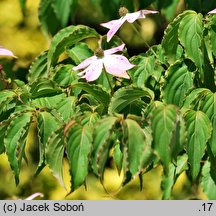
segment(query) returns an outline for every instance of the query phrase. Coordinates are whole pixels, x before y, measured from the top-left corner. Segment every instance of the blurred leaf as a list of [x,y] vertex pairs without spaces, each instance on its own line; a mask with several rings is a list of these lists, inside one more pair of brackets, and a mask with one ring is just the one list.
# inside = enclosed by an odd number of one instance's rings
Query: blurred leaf
[[90,127],[86,125],[85,126],[77,125],[73,125],[70,129],[67,135],[68,142],[67,143],[67,154],[70,164],[70,172],[72,177],[71,182],[71,191],[75,190],[83,184],[85,180],[88,173],[89,161],[89,155],[91,150],[92,144],[91,146],[92,140],[92,131]]
[[51,33],[51,35],[55,35],[61,28],[61,24],[57,16],[54,6],[54,0],[41,0],[40,3],[38,10],[38,13],[40,24],[43,32],[49,36]]
[[19,0],[20,6],[22,10],[23,15],[27,14],[26,13],[26,0]]
[[192,178],[192,181],[196,179],[200,171],[200,163],[205,151],[207,142],[211,136],[212,130],[212,125],[207,115],[200,111],[198,111],[188,110],[185,114],[184,116],[186,124],[187,134],[187,140],[186,151],[188,155],[188,161],[190,165],[190,170],[191,168],[190,174]]

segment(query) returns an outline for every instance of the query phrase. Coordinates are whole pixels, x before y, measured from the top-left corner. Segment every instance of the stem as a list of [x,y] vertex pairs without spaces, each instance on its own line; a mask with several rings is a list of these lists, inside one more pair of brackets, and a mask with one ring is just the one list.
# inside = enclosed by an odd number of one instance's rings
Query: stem
[[0,65],[0,72],[1,78],[4,84],[6,89],[9,89],[9,86],[5,78],[4,73],[2,69],[2,65]]
[[113,89],[108,76],[104,68],[103,71],[105,74],[105,76],[108,82],[109,86],[111,90],[112,95],[113,93]]
[[136,23],[136,20],[133,24],[132,22],[132,27],[135,32],[136,32],[138,36],[140,36],[141,39],[142,37],[144,44],[145,42],[145,44],[151,51],[155,56],[157,59],[157,54],[155,52],[145,40],[140,33],[137,26],[138,26],[140,25]]

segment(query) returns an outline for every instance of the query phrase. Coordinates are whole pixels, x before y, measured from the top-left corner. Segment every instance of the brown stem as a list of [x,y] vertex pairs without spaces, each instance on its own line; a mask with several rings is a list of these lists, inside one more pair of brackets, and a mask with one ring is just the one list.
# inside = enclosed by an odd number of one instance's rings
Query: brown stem
[[5,78],[3,69],[1,63],[0,65],[0,75],[6,89],[9,89],[9,85]]

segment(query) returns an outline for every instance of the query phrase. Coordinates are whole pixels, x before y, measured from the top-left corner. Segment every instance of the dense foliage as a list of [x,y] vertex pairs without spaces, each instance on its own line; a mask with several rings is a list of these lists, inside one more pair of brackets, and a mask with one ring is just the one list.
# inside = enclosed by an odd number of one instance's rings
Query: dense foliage
[[[84,184],[88,173],[94,173],[103,182],[104,172],[110,157],[114,160],[119,173],[124,172],[123,186],[139,175],[141,183],[143,174],[157,166],[163,165],[163,172],[161,186],[163,190],[163,199],[169,199],[174,185],[180,174],[186,171],[189,178],[194,185],[202,184],[203,189],[209,199],[216,199],[216,172],[215,168],[216,154],[216,57],[216,15],[206,13],[216,7],[214,0],[206,4],[204,0],[199,2],[192,0],[185,1],[186,9],[176,17],[176,11],[178,0],[168,1],[157,0],[145,1],[137,1],[140,9],[149,7],[162,12],[157,16],[165,16],[167,24],[160,43],[149,48],[147,52],[143,52],[131,57],[130,62],[136,66],[127,71],[131,79],[124,79],[103,73],[95,82],[87,82],[79,76],[72,68],[87,58],[93,55],[100,39],[102,37],[102,48],[107,49],[121,45],[123,41],[115,35],[108,44],[105,36],[100,35],[95,29],[84,25],[67,25],[73,18],[78,2],[73,0],[67,1],[41,0],[39,11],[39,17],[42,28],[48,35],[54,35],[49,49],[37,57],[30,67],[26,83],[20,80],[13,80],[15,87],[9,89],[7,85],[0,93],[0,153],[6,153],[18,185],[22,159],[27,160],[25,153],[27,135],[30,127],[35,126],[39,147],[38,173],[48,164],[54,175],[63,185],[62,165],[63,158],[67,158],[70,165],[71,185],[71,192]],[[105,1],[93,1],[102,8],[104,14],[109,18],[115,17],[111,12],[117,11],[121,2],[116,0],[105,6]],[[124,5],[131,11],[138,9],[129,1],[125,1]],[[24,12],[25,10],[25,1],[20,1]],[[128,56],[126,47],[122,54]]]

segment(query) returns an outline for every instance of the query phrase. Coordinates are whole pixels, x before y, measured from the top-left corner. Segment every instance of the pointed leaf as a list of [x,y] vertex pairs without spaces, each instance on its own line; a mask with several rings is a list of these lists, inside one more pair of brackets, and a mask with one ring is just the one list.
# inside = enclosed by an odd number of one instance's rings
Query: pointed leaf
[[[168,172],[169,167],[170,163],[175,157],[183,148],[183,140],[179,140],[182,138],[181,129],[183,126],[179,116],[178,111],[176,107],[172,105],[170,105],[164,106],[162,105],[155,108],[152,114],[151,125],[152,123],[153,139],[153,146],[164,166],[165,174]],[[183,129],[183,136],[184,134],[184,127]]]
[[88,173],[89,161],[89,155],[91,150],[92,144],[91,146],[92,140],[92,132],[91,128],[87,126],[88,125],[82,127],[81,125],[73,125],[69,131],[67,135],[67,154],[70,164],[70,170],[72,178],[71,192],[75,190],[83,184],[86,178]]
[[55,132],[59,125],[57,120],[53,115],[48,112],[44,111],[45,112],[40,112],[38,115],[38,121],[37,125],[38,129],[39,145],[39,160],[38,169],[42,166],[44,165],[45,159],[45,150],[49,137],[50,139],[51,134]]
[[189,11],[183,18],[180,23],[178,31],[180,43],[182,44],[185,49],[186,57],[187,57],[192,60],[199,69],[201,69],[203,64],[203,54],[201,51],[203,32],[202,15],[197,13],[193,11]]
[[151,135],[151,131],[150,128],[146,129],[142,129],[137,122],[131,119],[126,119],[124,123],[127,129],[127,137],[125,141],[127,143],[128,149],[128,156],[129,170],[132,176],[133,177],[134,177],[139,174],[148,165],[151,160],[152,155],[151,146],[152,139]]
[[5,134],[4,141],[7,156],[11,167],[14,173],[16,184],[20,183],[19,182],[19,177],[21,162],[21,160],[24,156],[24,152],[25,144],[24,147],[20,141],[22,138],[22,136],[25,142],[27,137],[26,131],[27,133],[31,122],[32,117],[32,113],[28,112],[29,113],[22,113],[13,117],[9,125]]
[[188,161],[190,165],[191,172],[190,173],[193,180],[195,180],[197,177],[200,171],[200,163],[205,151],[207,142],[211,136],[212,130],[212,125],[207,115],[200,111],[196,111],[190,110],[185,113],[184,117],[186,122],[187,136],[187,142],[186,149],[188,156]]
[[51,135],[47,142],[46,149],[46,162],[49,166],[55,177],[57,178],[61,185],[64,185],[63,178],[62,169],[63,165],[63,161],[65,145],[65,141],[64,132],[62,128],[60,128],[51,134]]
[[92,167],[93,171],[96,175],[100,177],[101,181],[103,178],[105,166],[109,155],[109,150],[111,149],[112,145],[111,141],[113,132],[113,130],[118,119],[115,117],[112,116],[99,120],[94,129],[93,145],[92,156]]
[[47,51],[44,52],[37,57],[35,59],[32,63],[29,70],[28,76],[28,80],[29,82],[33,82],[37,79],[40,78],[47,77]]

